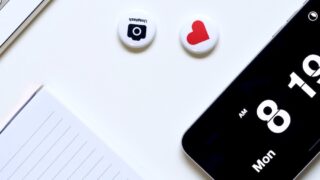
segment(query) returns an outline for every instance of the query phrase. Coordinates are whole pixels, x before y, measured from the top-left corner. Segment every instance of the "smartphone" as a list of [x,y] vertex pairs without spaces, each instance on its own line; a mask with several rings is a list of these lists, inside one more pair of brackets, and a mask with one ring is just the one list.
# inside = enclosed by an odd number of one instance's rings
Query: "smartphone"
[[1,29],[0,38],[0,56],[3,51],[7,48],[23,30],[41,11],[51,0],[0,0],[0,25]]
[[287,180],[295,179],[299,174],[317,155],[320,149],[320,20],[317,16],[320,12],[320,0],[310,0],[304,6],[285,26],[217,99],[186,132],[181,143],[187,155],[191,158],[206,172],[215,180],[251,179],[258,180],[269,180],[274,179]]

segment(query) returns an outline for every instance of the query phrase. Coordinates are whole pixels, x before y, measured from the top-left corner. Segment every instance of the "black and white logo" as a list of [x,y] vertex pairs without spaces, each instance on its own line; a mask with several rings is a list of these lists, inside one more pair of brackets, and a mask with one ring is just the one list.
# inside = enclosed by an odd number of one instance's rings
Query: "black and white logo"
[[119,24],[118,29],[118,33],[120,38],[124,45],[128,46],[128,47],[137,49],[146,47],[150,44],[151,44],[155,36],[156,32],[156,26],[151,16],[147,13],[143,11],[132,11],[121,18]]
[[128,28],[127,36],[131,38],[132,40],[139,41],[142,39],[145,39],[146,37],[147,30],[147,26],[146,25],[130,24],[129,23]]

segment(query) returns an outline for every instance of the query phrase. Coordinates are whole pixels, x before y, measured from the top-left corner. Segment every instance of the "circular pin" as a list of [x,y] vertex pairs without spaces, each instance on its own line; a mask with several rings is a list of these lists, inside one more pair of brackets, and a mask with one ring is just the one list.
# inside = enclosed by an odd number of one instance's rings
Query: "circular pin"
[[318,13],[314,11],[311,11],[308,15],[309,20],[312,21],[316,21],[318,18]]
[[118,27],[118,33],[121,40],[125,45],[131,48],[138,49],[144,48],[148,46],[153,40],[156,34],[156,26],[151,16],[147,13],[143,11],[139,10],[135,10],[135,11],[130,12],[122,17],[120,20]]
[[182,28],[181,32],[180,33],[180,39],[182,44],[185,49],[194,54],[195,54],[199,55],[208,53],[217,45],[219,38],[219,32],[217,27],[213,21],[207,17],[199,16],[189,20]]

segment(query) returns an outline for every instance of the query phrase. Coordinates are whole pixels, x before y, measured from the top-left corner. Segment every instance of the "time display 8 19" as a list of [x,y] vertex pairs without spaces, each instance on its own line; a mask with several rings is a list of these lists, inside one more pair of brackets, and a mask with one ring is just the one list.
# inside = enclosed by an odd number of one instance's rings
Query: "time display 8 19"
[[[268,128],[274,133],[281,133],[285,131],[289,126],[291,122],[291,118],[289,113],[285,110],[279,109],[277,103],[270,99],[264,101],[258,106],[257,110],[257,114],[259,118],[263,121],[267,121]],[[320,56],[313,54],[306,57],[302,63],[302,67],[305,73],[309,76],[315,78],[320,76]],[[315,90],[310,87],[302,78],[293,71],[290,75],[291,80],[288,86],[291,90],[295,86],[300,87],[305,94],[312,98],[317,94]],[[317,84],[320,84],[320,78],[317,82]]]

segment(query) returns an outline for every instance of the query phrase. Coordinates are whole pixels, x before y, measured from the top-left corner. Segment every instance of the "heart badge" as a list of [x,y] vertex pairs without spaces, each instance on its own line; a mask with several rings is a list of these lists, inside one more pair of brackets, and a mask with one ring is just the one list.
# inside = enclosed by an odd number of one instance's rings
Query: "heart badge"
[[195,45],[208,40],[210,39],[209,35],[203,22],[199,20],[197,20],[193,22],[192,27],[192,32],[188,34],[187,38],[187,42],[191,44],[191,45]]
[[217,26],[214,21],[206,16],[200,15],[195,16],[197,17],[192,18],[186,22],[184,26],[182,26],[180,33],[180,39],[181,43],[185,49],[186,50],[192,54],[199,55],[203,55],[205,56],[209,54],[214,48],[217,44],[219,39],[219,31]]

